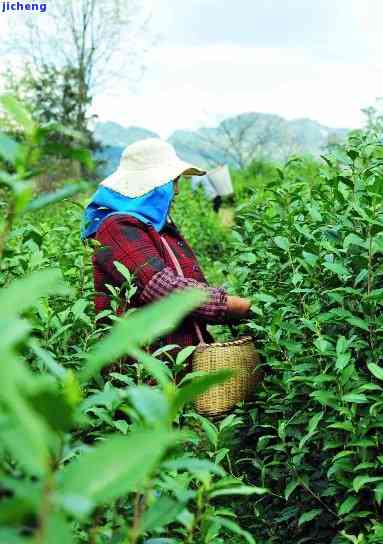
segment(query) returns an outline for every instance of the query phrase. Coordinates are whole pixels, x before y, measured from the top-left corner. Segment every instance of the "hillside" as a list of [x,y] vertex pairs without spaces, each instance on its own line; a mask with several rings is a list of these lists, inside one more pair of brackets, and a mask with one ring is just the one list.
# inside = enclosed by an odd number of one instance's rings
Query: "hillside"
[[[223,120],[217,127],[201,128],[195,131],[177,130],[169,137],[168,141],[173,144],[182,159],[208,167],[226,162],[234,167],[243,167],[254,158],[262,157],[277,160],[284,160],[289,156],[296,153],[312,155],[318,157],[324,150],[329,142],[343,141],[347,134],[348,130],[327,127],[314,120],[303,118],[289,121],[278,115],[259,113],[246,113]],[[102,173],[106,175],[113,171],[117,166],[124,147],[138,140],[153,137],[160,137],[156,133],[140,127],[124,127],[114,122],[99,123],[96,125],[95,136],[106,147],[97,157],[105,161],[105,166]]]
[[103,145],[115,147],[124,147],[139,140],[154,137],[159,137],[158,134],[144,128],[132,126],[130,127],[126,127],[114,122],[109,121],[107,122],[97,122],[95,129],[95,136]]
[[316,121],[308,119],[300,119],[289,121],[277,115],[257,113],[249,113],[226,119],[215,128],[205,128],[194,131],[175,131],[168,140],[175,146],[182,159],[201,162],[207,166],[212,166],[226,161],[234,167],[243,167],[252,159],[260,156],[277,160],[283,160],[293,153],[308,154],[318,157],[330,141],[343,141],[348,131],[347,129],[336,129],[324,126]]
[[156,133],[140,127],[124,127],[116,122],[100,122],[96,124],[95,131],[95,138],[104,146],[103,150],[96,153],[96,160],[103,161],[103,165],[98,169],[101,176],[106,176],[112,173],[118,166],[123,149],[128,145],[142,139],[156,137],[160,137]]

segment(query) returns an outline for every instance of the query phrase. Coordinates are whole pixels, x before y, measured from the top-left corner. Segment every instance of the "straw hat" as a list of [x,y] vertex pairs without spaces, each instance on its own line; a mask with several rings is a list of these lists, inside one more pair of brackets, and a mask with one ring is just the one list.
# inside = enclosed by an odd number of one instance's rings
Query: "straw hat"
[[127,146],[122,155],[118,170],[103,181],[101,185],[121,194],[125,196],[133,198],[142,196],[157,187],[159,187],[182,175],[192,176],[193,175],[203,175],[207,172],[181,160],[177,155],[172,145],[160,139],[153,138],[142,140]]

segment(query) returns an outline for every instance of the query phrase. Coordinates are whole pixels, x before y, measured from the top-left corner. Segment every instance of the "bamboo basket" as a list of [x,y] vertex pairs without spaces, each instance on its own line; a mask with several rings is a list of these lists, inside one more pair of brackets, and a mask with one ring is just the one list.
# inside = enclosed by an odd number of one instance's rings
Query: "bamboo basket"
[[227,369],[234,370],[234,375],[224,383],[212,387],[205,393],[199,396],[195,402],[195,408],[199,413],[211,416],[221,415],[229,411],[239,402],[248,399],[261,379],[261,374],[257,367],[260,363],[260,359],[255,347],[253,339],[248,336],[230,342],[206,344],[199,345],[194,352],[192,363],[194,372],[199,371],[212,372]]
[[[222,384],[214,386],[205,393],[199,396],[195,402],[195,407],[199,413],[214,416],[218,416],[225,413],[231,409],[239,402],[248,399],[262,375],[257,370],[260,361],[252,337],[246,336],[230,342],[205,344],[198,324],[194,322],[197,336],[200,342],[193,354],[192,363],[193,372],[205,371],[212,372],[226,369],[233,370],[234,374],[229,380]],[[164,237],[161,237],[162,242],[172,261],[178,274],[183,277],[183,272],[177,258]]]

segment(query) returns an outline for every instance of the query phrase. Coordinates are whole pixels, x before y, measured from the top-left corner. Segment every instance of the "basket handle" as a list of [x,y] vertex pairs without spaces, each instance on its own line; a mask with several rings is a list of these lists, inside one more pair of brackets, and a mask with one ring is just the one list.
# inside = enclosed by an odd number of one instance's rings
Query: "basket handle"
[[[166,240],[163,236],[160,236],[163,244],[168,253],[173,264],[174,265],[179,276],[184,277],[185,277],[179,262],[170,246]],[[193,324],[199,341],[200,346],[205,344],[201,330],[197,322],[193,320]]]

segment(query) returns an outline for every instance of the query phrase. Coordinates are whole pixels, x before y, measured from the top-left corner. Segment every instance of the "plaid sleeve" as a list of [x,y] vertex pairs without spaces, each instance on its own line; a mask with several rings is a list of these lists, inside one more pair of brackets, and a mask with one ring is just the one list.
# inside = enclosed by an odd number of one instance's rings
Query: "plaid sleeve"
[[96,251],[95,258],[98,266],[105,271],[113,280],[117,285],[121,285],[124,281],[123,276],[119,273],[114,264],[114,260],[122,263],[134,276],[137,285],[140,291],[145,288],[146,284],[150,281],[152,277],[166,267],[165,263],[148,233],[144,227],[130,218],[128,220],[123,216],[116,216],[107,219],[97,233],[97,240],[101,243],[101,247]]
[[145,303],[149,303],[155,300],[163,297],[175,290],[189,288],[197,288],[202,289],[208,293],[209,300],[191,314],[206,322],[212,324],[224,323],[227,318],[227,294],[224,289],[210,287],[205,284],[189,278],[185,278],[178,275],[168,266],[153,276],[140,295],[140,302]]

